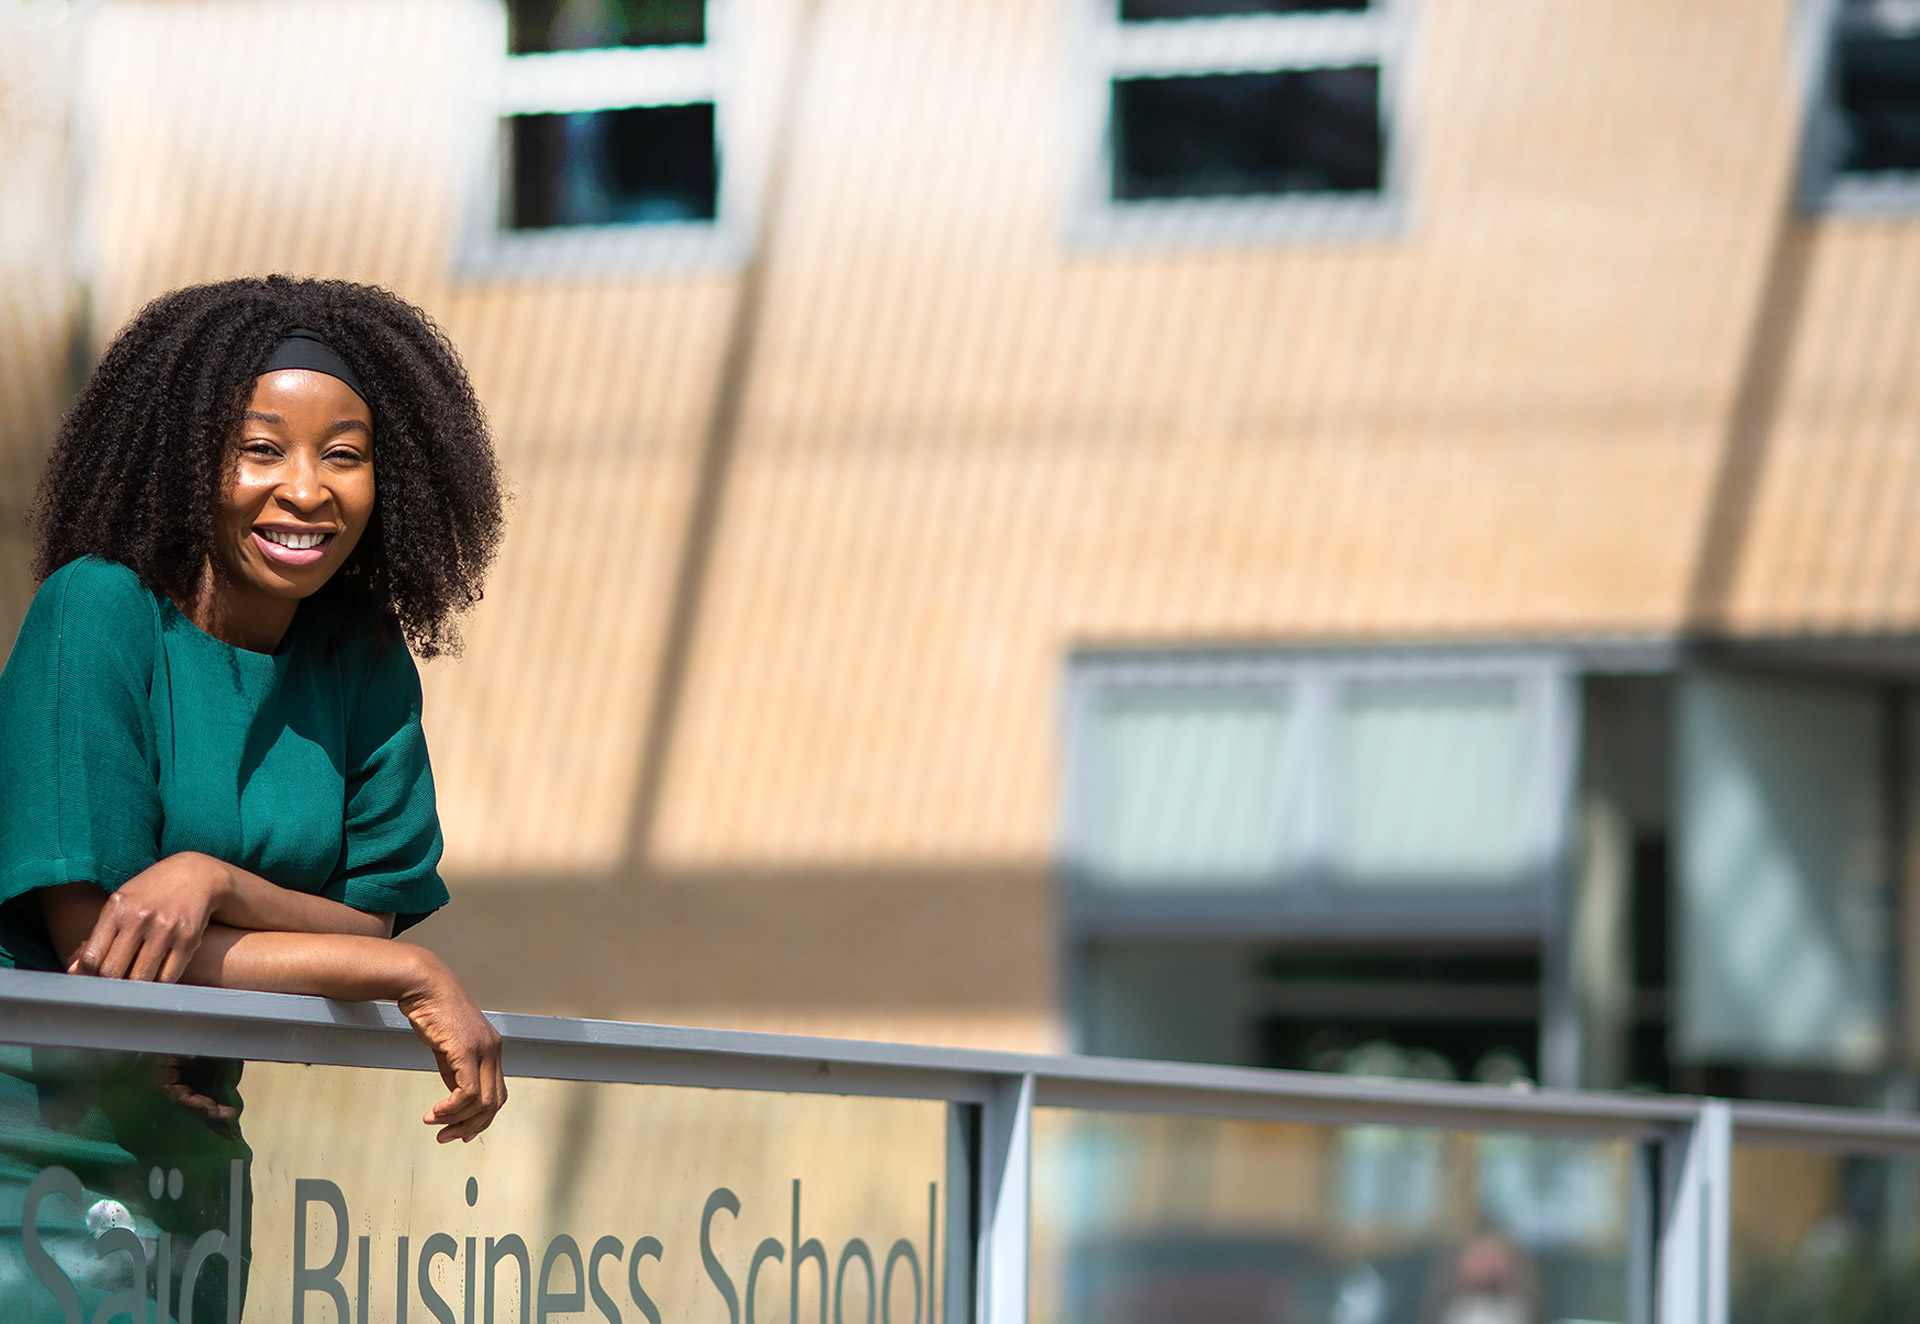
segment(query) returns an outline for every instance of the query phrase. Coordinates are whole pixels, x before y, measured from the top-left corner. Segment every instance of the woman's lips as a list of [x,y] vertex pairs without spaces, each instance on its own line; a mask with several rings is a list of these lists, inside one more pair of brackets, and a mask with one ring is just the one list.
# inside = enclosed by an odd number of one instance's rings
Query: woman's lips
[[323,559],[333,538],[333,534],[326,534],[318,545],[306,548],[293,548],[272,540],[256,529],[251,531],[251,537],[263,556],[273,563],[291,568],[300,568],[312,565]]

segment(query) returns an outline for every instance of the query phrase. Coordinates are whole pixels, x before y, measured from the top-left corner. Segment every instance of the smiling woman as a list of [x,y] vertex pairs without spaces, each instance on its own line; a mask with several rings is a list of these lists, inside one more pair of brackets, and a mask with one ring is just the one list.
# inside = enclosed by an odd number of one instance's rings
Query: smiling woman
[[[40,585],[0,681],[0,965],[85,975],[396,1001],[436,1057],[449,1092],[424,1115],[442,1141],[473,1139],[506,1101],[498,1035],[442,961],[395,935],[448,901],[413,651],[429,656],[451,646],[455,617],[475,600],[501,531],[500,500],[489,434],[457,356],[422,312],[365,285],[273,278],[183,289],[149,304],[116,338],[78,398],[54,447],[34,505]],[[150,1081],[157,1110],[189,1113],[239,1162],[237,1074],[160,1062]],[[38,1108],[0,1117],[0,1150],[32,1128],[59,1083],[37,1062],[21,1077],[0,1061],[0,1115],[23,1087],[39,1093]],[[141,1137],[168,1131],[148,1108],[117,1139],[136,1168]]]

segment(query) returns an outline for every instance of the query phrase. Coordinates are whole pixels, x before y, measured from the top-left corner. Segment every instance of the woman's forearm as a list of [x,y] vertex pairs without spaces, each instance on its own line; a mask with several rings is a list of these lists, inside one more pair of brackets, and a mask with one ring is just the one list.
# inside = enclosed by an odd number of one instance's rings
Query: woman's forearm
[[220,895],[212,916],[221,923],[239,929],[320,934],[339,934],[383,938],[391,936],[393,915],[366,913],[328,898],[279,886],[247,870],[204,854],[197,859],[220,876]]
[[343,1000],[404,1000],[421,994],[438,978],[448,975],[444,966],[432,953],[411,944],[362,935],[247,930],[216,922],[209,925],[197,951],[187,963],[182,982],[225,988],[313,995]]

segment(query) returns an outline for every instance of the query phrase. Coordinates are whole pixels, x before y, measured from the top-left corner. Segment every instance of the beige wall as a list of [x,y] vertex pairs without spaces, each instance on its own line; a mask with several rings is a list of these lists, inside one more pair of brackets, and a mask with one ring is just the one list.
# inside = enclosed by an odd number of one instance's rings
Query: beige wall
[[[740,280],[724,271],[483,281],[453,269],[473,8],[464,0],[104,0],[90,22],[80,171],[95,223],[84,252],[98,338],[149,295],[188,280],[284,268],[382,281],[428,307],[460,343],[496,422],[516,496],[510,540],[461,662],[429,669],[430,723],[460,904],[429,928],[496,1005],[796,1027],[877,1026],[912,1036],[1037,1046],[1055,1039],[1050,882],[1058,780],[1054,711],[1065,651],[1078,642],[1670,633],[1700,614],[1751,629],[1909,630],[1920,617],[1903,520],[1920,398],[1912,367],[1920,293],[1920,224],[1781,222],[1797,122],[1788,0],[1424,0],[1414,6],[1410,218],[1402,233],[1363,241],[1088,249],[1066,242],[1063,100],[1073,65],[1066,0],[819,0],[804,40],[798,0],[737,0],[749,164],[756,173],[790,59],[804,59],[782,210],[769,220],[757,320],[738,324]],[[634,824],[656,680],[723,352],[735,335],[748,367],[655,818],[643,844]],[[1696,604],[1705,535],[1740,552]]]

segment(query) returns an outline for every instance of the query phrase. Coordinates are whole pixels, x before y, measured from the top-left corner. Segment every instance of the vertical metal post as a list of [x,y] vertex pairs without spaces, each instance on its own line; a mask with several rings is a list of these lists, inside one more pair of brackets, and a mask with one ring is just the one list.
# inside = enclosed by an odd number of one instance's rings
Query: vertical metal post
[[1580,813],[1582,693],[1579,680],[1563,662],[1556,662],[1542,679],[1546,717],[1545,726],[1553,803],[1548,820],[1556,825],[1554,838],[1547,843],[1548,894],[1541,948],[1542,997],[1539,1047],[1540,1081],[1550,1087],[1571,1089],[1581,1086],[1582,1021],[1575,983],[1573,949],[1582,826]]
[[1659,1144],[1637,1141],[1633,1143],[1630,1194],[1628,1259],[1628,1306],[1625,1324],[1655,1324],[1657,1265],[1659,1250],[1661,1153]]
[[1731,1112],[1725,1101],[1704,1100],[1692,1126],[1665,1142],[1663,1157],[1658,1324],[1729,1324],[1729,1276]]
[[1030,1074],[996,1080],[991,1096],[981,1110],[979,1181],[979,1256],[974,1324],[1026,1324],[1028,1300],[1028,1259],[1030,1211],[1030,1145],[1034,1079]]
[[951,1103],[948,1110],[943,1247],[930,1253],[940,1255],[944,1276],[944,1291],[939,1307],[941,1324],[971,1324],[978,1257],[980,1218],[977,1179],[980,1164],[981,1108],[977,1104]]

